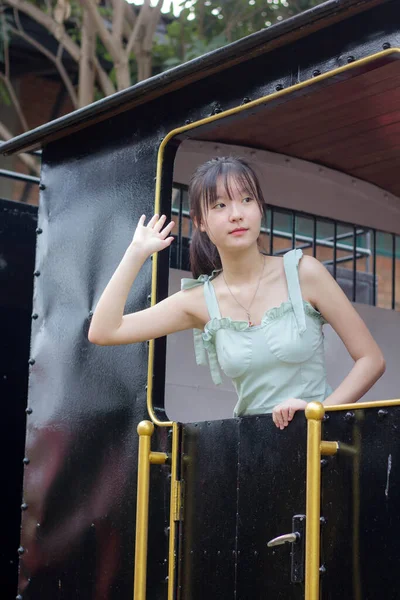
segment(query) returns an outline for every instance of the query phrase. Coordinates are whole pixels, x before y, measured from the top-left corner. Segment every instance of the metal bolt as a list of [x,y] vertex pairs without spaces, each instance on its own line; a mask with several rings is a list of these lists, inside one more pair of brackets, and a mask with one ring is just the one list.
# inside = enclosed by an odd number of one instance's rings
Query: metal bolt
[[29,407],[25,409],[25,413],[29,415],[30,414],[32,414],[33,410],[32,412],[32,408]]
[[325,413],[323,417],[323,421],[328,421],[330,417],[329,414]]
[[244,97],[242,101],[242,105],[245,104],[249,103],[251,101],[249,97]]
[[275,91],[279,91],[283,90],[283,87],[285,87],[281,84],[277,84],[275,89],[277,90]]
[[321,567],[319,569],[320,574],[323,575],[326,573],[326,567],[323,565],[321,565]]
[[327,466],[328,464],[328,460],[324,458],[325,459],[321,459],[320,464],[321,464],[321,468],[323,468]]
[[347,63],[349,63],[349,64],[355,61],[355,60],[354,56],[351,55],[347,57]]
[[38,227],[36,230],[36,232],[37,234],[41,234],[43,232],[42,228]]
[[40,526],[40,523],[37,523],[36,527],[39,528],[40,528],[41,524]]
[[313,73],[313,77],[316,77],[322,74],[321,73],[319,70],[314,70]]
[[391,48],[391,44],[389,42],[385,42],[382,47],[383,47],[384,50],[386,50],[390,48]]
[[322,516],[320,518],[320,523],[321,525],[325,525],[327,522],[326,518]]
[[350,411],[346,413],[344,417],[345,421],[349,422],[353,422],[355,418],[355,416],[354,412],[350,412]]
[[23,598],[21,594],[19,594],[16,596],[16,600],[23,600]]
[[23,464],[28,465],[30,463],[30,459],[26,457],[24,457],[23,462]]
[[22,546],[20,546],[17,551],[19,555],[20,555],[24,554],[25,550]]
[[38,318],[38,314],[37,313],[33,313],[31,316],[32,319],[36,320]]
[[34,276],[38,277],[40,276],[40,272],[41,271],[37,270],[33,272]]
[[45,190],[46,188],[45,184],[41,183],[39,185],[39,189],[41,190]]
[[381,419],[385,418],[389,413],[388,412],[386,409],[380,409],[378,412],[378,417]]
[[28,506],[28,504],[24,502],[21,506],[21,510],[23,510],[23,511],[27,510]]
[[186,121],[185,119],[185,125],[188,125],[192,123],[192,120],[191,119],[187,119]]
[[36,359],[31,358],[30,360],[29,358],[28,364],[30,365],[34,365],[36,361],[34,360]]

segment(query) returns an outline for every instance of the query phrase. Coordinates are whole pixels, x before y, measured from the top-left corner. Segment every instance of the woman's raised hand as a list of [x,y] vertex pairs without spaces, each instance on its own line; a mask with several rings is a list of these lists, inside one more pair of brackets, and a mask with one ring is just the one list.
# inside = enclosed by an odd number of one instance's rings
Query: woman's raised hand
[[160,218],[158,214],[155,214],[145,226],[146,215],[142,215],[140,218],[133,237],[132,244],[140,248],[140,250],[149,255],[162,250],[170,246],[174,238],[170,234],[175,224],[173,220],[164,227],[167,217],[163,214]]

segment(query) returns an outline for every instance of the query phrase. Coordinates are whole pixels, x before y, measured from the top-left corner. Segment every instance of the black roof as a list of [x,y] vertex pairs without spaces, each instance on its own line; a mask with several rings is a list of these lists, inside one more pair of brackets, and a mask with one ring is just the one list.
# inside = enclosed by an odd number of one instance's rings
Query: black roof
[[196,81],[262,54],[269,52],[275,48],[283,46],[344,19],[391,0],[331,0],[261,31],[250,35],[226,46],[152,77],[135,85],[20,135],[2,144],[1,150],[5,155],[43,145],[54,139],[59,139],[71,133],[138,105],[174,90],[180,89]]

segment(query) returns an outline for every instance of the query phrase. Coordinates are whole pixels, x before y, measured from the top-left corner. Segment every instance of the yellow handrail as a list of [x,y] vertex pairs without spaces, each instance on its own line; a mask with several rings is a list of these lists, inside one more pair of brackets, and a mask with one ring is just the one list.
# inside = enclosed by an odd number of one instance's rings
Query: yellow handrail
[[137,430],[139,437],[138,466],[137,491],[136,526],[134,581],[134,600],[146,600],[147,557],[148,539],[149,488],[150,480],[150,464],[164,464],[168,458],[167,454],[158,452],[151,452],[151,440],[154,430],[154,424],[149,421],[143,421],[138,424]]
[[320,500],[321,478],[321,422],[325,413],[325,408],[320,402],[311,402],[306,407],[305,414],[308,421],[307,448],[306,507],[305,574],[305,600],[319,600],[320,570]]

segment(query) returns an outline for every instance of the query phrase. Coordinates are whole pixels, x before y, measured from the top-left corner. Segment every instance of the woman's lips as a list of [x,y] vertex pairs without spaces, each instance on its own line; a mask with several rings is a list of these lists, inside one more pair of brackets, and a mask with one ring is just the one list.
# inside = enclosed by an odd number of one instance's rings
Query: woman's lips
[[231,232],[230,235],[238,236],[243,234],[247,232],[247,229],[239,229]]

